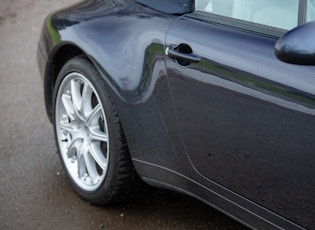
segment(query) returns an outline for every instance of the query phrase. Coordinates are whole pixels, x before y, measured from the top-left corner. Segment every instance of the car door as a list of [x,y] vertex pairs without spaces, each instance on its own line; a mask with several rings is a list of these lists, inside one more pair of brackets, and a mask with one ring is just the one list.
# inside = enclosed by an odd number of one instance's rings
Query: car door
[[186,152],[195,170],[210,183],[218,184],[232,193],[242,196],[246,202],[254,202],[257,207],[274,214],[276,218],[281,218],[308,228],[314,228],[315,192],[314,170],[315,158],[315,66],[298,66],[281,62],[274,56],[274,45],[284,32],[311,19],[311,14],[304,15],[310,8],[306,6],[306,1],[291,0],[287,1],[254,1],[223,0],[196,1],[196,11],[177,20],[173,23],[167,34],[165,50],[167,71],[173,103]]

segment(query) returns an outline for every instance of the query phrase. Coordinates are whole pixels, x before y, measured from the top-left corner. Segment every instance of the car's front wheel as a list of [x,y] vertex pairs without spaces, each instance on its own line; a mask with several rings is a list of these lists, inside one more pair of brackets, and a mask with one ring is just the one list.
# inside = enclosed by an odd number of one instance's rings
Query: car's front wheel
[[116,109],[106,85],[99,73],[88,59],[82,56],[78,56],[70,60],[64,65],[59,74],[55,85],[53,106],[54,110],[54,127],[57,146],[60,157],[66,173],[75,189],[82,198],[92,203],[99,204],[121,201],[132,195],[131,185],[139,184],[140,180],[134,171],[124,135]]

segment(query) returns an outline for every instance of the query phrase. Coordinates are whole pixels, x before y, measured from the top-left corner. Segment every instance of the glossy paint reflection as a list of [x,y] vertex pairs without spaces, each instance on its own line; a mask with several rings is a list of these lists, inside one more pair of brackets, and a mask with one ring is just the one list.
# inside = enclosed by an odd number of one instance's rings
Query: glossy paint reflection
[[[64,27],[64,21],[68,21],[66,28],[60,28],[59,32],[63,43],[71,42],[80,48],[84,49],[85,52],[100,69],[106,78],[123,100],[136,103],[144,100],[149,97],[156,79],[150,79],[153,67],[152,64],[157,59],[161,59],[164,51],[163,47],[166,31],[171,21],[160,15],[149,14],[143,10],[139,10],[138,5],[129,3],[129,8],[119,11],[124,6],[125,8],[127,3],[119,5],[117,1],[111,1],[103,3],[96,7],[93,1],[87,1],[65,13],[61,12],[53,16],[54,23],[57,28],[59,23]],[[104,14],[107,14],[106,20],[103,18]],[[106,6],[112,2],[112,7]],[[79,14],[83,9],[85,14]],[[146,9],[150,12],[153,11]]]
[[[144,180],[154,185],[173,189],[196,197],[241,221],[245,221],[248,225],[264,229],[279,226],[286,229],[297,227],[295,223],[311,229],[315,227],[313,221],[315,207],[314,200],[315,182],[313,178],[315,161],[314,149],[315,145],[315,79],[313,75],[315,67],[298,67],[280,62],[274,55],[273,49],[276,42],[274,37],[244,30],[239,27],[235,28],[215,22],[204,21],[193,13],[189,15],[179,17],[161,13],[140,5],[132,0],[87,0],[67,9],[55,13],[48,17],[40,41],[39,64],[47,61],[45,70],[41,66],[41,74],[45,73],[45,96],[48,113],[51,117],[52,100],[51,95],[54,85],[54,78],[66,60],[78,54],[87,56],[100,72],[107,84],[108,89],[116,106],[136,170]],[[167,57],[164,52],[166,47],[177,46],[184,43],[200,58],[199,63],[191,63],[184,67],[176,59]]]
[[[297,222],[304,223],[304,227],[311,227],[313,221],[315,204],[311,201],[315,190],[315,182],[312,176],[315,164],[315,114],[314,67],[307,67],[291,66],[280,62],[273,55],[274,40],[265,36],[251,35],[238,31],[229,30],[201,22],[193,21],[189,19],[182,19],[175,22],[167,37],[167,45],[185,43],[190,45],[195,55],[202,57],[202,61],[197,64],[191,64],[189,68],[181,67],[176,61],[169,59],[167,66],[175,109],[186,150],[193,166],[200,174],[209,179],[209,183],[215,182],[272,211]],[[300,207],[298,212],[293,207]]]

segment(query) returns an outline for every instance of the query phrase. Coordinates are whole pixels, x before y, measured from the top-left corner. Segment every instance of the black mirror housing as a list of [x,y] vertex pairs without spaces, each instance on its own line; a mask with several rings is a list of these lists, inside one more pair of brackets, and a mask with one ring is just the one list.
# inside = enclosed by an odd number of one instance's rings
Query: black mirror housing
[[277,42],[275,46],[275,54],[277,58],[284,62],[293,64],[306,65],[315,65],[315,21],[301,25],[295,28],[283,35]]

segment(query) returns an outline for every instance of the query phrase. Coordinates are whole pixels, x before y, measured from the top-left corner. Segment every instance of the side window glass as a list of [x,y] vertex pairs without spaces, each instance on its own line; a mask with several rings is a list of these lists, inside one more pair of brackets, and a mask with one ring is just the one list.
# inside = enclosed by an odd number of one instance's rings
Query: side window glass
[[307,6],[306,21],[307,22],[315,20],[315,0],[307,0]]
[[[293,28],[297,26],[298,24],[299,0],[233,0],[195,0],[195,9],[201,11],[223,16],[233,18],[264,25],[278,28],[288,30]],[[308,1],[314,2],[314,0],[310,0]]]

